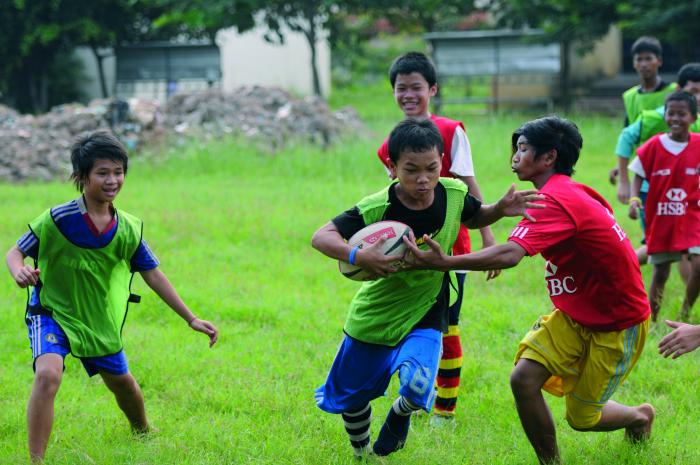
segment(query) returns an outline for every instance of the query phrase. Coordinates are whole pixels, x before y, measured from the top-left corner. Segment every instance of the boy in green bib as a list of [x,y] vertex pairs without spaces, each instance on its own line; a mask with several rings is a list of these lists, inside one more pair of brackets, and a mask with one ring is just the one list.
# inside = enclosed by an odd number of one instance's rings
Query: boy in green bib
[[[34,363],[35,379],[28,406],[28,435],[30,458],[37,462],[43,460],[51,431],[54,414],[54,400],[62,380],[65,356],[69,353],[80,359],[89,375],[99,374],[112,392],[135,432],[144,433],[149,431],[141,389],[128,369],[121,336],[129,302],[137,302],[139,297],[129,293],[133,272],[140,272],[145,282],[194,330],[208,335],[210,346],[217,341],[218,331],[212,323],[197,318],[184,303],[166,277],[158,268],[158,261],[142,237],[142,220],[113,207],[113,203],[123,184],[128,164],[126,151],[118,140],[106,132],[95,132],[78,140],[72,147],[71,159],[73,168],[72,178],[82,195],[77,199],[47,210],[30,223],[29,229],[7,253],[7,264],[14,281],[22,288],[34,286],[27,305],[26,318]],[[23,263],[28,256],[34,260],[34,266]]]
[[318,230],[313,236],[312,245],[327,257],[356,264],[379,278],[364,282],[351,303],[344,328],[345,336],[326,381],[315,393],[316,406],[327,412],[341,414],[355,455],[361,457],[369,453],[371,410],[370,401],[383,395],[394,373],[399,372],[400,386],[399,393],[372,448],[373,454],[385,456],[403,447],[408,433],[411,413],[421,409],[429,412],[435,398],[435,382],[440,357],[442,333],[446,327],[449,302],[449,278],[446,273],[429,270],[398,271],[394,265],[396,258],[383,255],[377,246],[382,240],[367,248],[352,247],[346,242],[353,234],[370,224],[385,220],[400,221],[411,227],[417,237],[426,234],[433,238],[447,254],[451,252],[462,223],[469,228],[482,228],[505,216],[523,215],[526,208],[538,208],[531,202],[542,198],[533,190],[516,192],[513,187],[495,204],[485,205],[469,194],[467,186],[459,180],[440,177],[443,139],[436,125],[429,119],[408,119],[396,125],[388,139],[389,165],[394,181],[384,189],[359,201],[355,207],[339,215]]

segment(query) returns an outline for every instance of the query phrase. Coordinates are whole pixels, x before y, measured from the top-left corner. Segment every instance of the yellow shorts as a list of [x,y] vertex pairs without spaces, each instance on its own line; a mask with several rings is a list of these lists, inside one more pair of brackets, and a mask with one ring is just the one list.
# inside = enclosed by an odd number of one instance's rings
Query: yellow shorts
[[515,362],[522,358],[533,360],[545,366],[553,375],[543,386],[544,390],[558,396],[566,395],[566,419],[572,427],[579,429],[587,429],[596,425],[600,419],[602,409],[620,384],[626,379],[642,352],[649,326],[649,320],[621,331],[603,332],[593,331],[575,322],[567,315],[556,309],[552,314],[541,316],[520,343]]

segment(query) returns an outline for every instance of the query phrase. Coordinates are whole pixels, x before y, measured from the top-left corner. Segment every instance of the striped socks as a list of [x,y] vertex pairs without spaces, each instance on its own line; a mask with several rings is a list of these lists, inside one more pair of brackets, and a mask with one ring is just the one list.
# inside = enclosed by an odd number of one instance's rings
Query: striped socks
[[442,338],[443,348],[443,353],[439,365],[437,377],[437,396],[434,407],[435,414],[451,418],[454,414],[457,402],[463,360],[459,326],[450,324],[448,333],[444,333]]
[[370,433],[370,425],[372,417],[372,413],[370,403],[358,410],[350,411],[342,413],[345,428],[348,435],[356,457],[361,457],[369,451]]
[[402,448],[404,445],[409,431],[411,414],[416,411],[421,409],[413,404],[403,396],[399,396],[393,404],[388,414],[373,448],[374,453],[379,456],[385,456]]

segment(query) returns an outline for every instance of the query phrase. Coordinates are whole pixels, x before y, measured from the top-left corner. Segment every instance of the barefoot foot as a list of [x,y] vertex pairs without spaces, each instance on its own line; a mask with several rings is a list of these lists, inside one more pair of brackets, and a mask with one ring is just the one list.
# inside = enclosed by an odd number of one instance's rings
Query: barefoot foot
[[625,438],[630,441],[635,443],[645,441],[650,438],[655,417],[655,410],[653,406],[647,403],[639,405],[638,410],[643,418],[638,424],[626,428],[625,433]]

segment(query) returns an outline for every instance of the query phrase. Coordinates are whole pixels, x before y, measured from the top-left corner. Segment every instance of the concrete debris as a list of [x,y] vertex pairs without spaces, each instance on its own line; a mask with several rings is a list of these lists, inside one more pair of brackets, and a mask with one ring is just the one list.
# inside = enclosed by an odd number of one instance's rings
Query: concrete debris
[[172,96],[163,108],[156,101],[143,99],[115,100],[97,99],[85,106],[80,104],[66,104],[55,107],[48,113],[36,116],[19,114],[8,106],[0,105],[0,181],[8,181],[66,179],[70,172],[70,146],[79,134],[100,129],[110,130],[120,137],[129,149],[137,152],[154,140],[164,138],[169,143],[181,143],[188,139],[212,139],[234,134],[259,140],[270,150],[279,150],[290,140],[308,141],[325,147],[342,135],[353,136],[367,131],[353,108],[345,108],[332,113],[323,99],[315,97],[296,99],[280,89],[255,86],[241,88],[232,93],[224,93],[218,90]]

